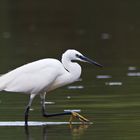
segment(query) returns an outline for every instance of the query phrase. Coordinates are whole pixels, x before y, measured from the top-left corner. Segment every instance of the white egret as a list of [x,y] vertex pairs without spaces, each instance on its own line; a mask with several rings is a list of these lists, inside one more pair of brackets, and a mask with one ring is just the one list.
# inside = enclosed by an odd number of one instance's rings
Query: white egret
[[79,52],[75,50],[69,49],[62,55],[62,59],[61,63],[60,61],[56,59],[48,58],[29,63],[15,69],[5,74],[0,77],[0,91],[17,92],[25,93],[26,94],[30,94],[30,98],[29,102],[25,111],[25,124],[27,127],[28,123],[28,116],[29,112],[32,102],[36,95],[40,95],[42,107],[42,112],[44,117],[48,117],[66,115],[71,115],[76,117],[83,121],[87,121],[89,120],[85,118],[79,114],[75,112],[71,112],[71,111],[67,112],[52,114],[47,114],[45,111],[45,99],[46,93],[51,91],[57,88],[74,82],[80,77],[81,73],[81,66],[77,63],[72,61],[75,60],[86,62],[97,65],[97,66],[102,67],[100,64],[84,56]]

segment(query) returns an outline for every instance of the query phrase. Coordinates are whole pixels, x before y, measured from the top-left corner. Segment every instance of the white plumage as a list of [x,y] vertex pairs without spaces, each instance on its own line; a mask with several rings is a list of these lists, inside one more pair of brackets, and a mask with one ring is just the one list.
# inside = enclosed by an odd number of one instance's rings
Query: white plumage
[[[48,91],[49,91],[58,87],[68,84],[77,80],[81,74],[81,69],[80,65],[72,63],[70,66],[69,63],[71,61],[69,57],[67,57],[67,60],[63,60],[64,58],[62,57],[62,62],[64,63],[62,66],[62,64],[59,60],[55,59],[51,59],[49,58],[36,61],[22,66],[5,74],[1,77],[0,78],[0,90],[3,90],[13,92],[20,92],[30,94],[37,94],[41,92]],[[77,66],[77,68],[75,69],[76,68],[72,66]],[[73,71],[72,72],[72,73],[69,72]]]
[[84,56],[79,52],[75,50],[67,50],[62,56],[62,61],[60,62],[59,60],[55,59],[48,58],[40,60],[27,64],[26,64],[7,73],[0,77],[0,91],[5,90],[3,91],[15,92],[19,92],[23,93],[30,94],[30,100],[25,113],[25,123],[27,126],[29,108],[30,108],[32,101],[37,94],[41,94],[40,95],[42,101],[43,111],[45,110],[45,106],[44,104],[46,92],[48,92],[57,88],[71,83],[74,82],[80,77],[81,73],[81,67],[78,63],[74,62],[72,62],[72,60],[87,61],[96,65],[101,66],[101,65]]

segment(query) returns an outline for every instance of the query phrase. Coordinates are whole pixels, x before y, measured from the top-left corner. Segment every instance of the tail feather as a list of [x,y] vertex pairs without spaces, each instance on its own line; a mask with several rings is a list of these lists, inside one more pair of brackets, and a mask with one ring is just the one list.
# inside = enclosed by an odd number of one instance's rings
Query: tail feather
[[5,76],[7,75],[0,75],[0,91],[2,91],[7,87],[5,86],[9,83],[9,79]]

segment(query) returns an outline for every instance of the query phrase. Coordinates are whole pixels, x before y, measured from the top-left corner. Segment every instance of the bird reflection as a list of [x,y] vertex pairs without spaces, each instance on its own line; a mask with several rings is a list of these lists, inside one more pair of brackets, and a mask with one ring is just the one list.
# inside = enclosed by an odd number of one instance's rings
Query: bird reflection
[[31,138],[29,131],[29,127],[27,126],[24,127],[25,131],[25,134],[27,138],[27,140],[32,140],[32,136]]
[[[74,138],[81,137],[88,128],[89,127],[89,123],[88,125],[86,124],[82,124],[80,125],[70,125],[66,128],[69,130],[70,130],[71,136]],[[51,126],[52,127],[50,128],[50,126],[47,126],[40,127],[42,130],[42,134],[40,134],[40,138],[44,140],[47,140],[49,136],[49,129],[50,129],[53,127],[53,128],[55,132],[55,125]],[[30,131],[31,128],[32,130],[32,127],[30,127],[26,126],[25,129],[25,133],[27,140],[31,140],[35,139],[35,135],[34,137]]]
[[78,137],[82,136],[87,129],[88,129],[89,125],[85,124],[81,124],[83,125],[74,126],[70,126],[72,136],[74,137]]

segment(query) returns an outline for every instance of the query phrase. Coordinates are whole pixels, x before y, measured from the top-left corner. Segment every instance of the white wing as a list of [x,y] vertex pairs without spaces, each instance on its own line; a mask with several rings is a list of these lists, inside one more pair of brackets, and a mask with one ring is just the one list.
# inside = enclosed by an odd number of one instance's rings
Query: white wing
[[0,90],[2,90],[14,92],[34,93],[37,93],[43,90],[47,90],[47,89],[55,80],[58,76],[62,74],[65,70],[62,65],[61,62],[55,59],[44,59],[42,60],[36,61],[22,66],[0,77]]

